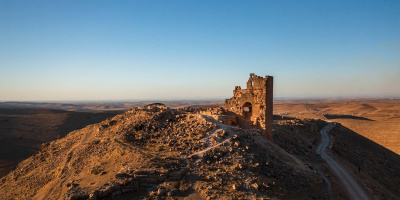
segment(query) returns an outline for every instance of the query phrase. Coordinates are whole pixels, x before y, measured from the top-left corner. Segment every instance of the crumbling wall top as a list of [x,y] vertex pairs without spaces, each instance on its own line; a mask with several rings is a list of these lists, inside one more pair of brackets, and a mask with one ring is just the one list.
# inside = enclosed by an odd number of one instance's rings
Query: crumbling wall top
[[272,127],[273,117],[272,113],[273,101],[273,76],[267,76],[263,77],[255,75],[254,73],[250,73],[250,76],[247,82],[247,89],[243,89],[242,90],[240,86],[236,86],[233,92],[234,94],[232,98],[226,99],[224,107],[228,110],[241,116],[242,116],[243,123],[239,121],[238,123],[246,126],[247,122],[252,122],[253,127],[258,127],[264,129],[266,138],[272,139]]

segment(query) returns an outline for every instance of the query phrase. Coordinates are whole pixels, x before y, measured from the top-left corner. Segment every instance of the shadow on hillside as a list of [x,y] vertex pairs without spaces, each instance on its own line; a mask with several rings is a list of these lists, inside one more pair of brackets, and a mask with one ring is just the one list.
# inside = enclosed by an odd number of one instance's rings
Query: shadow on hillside
[[338,123],[330,132],[330,134],[333,138],[332,152],[334,157],[342,159],[351,165],[348,166],[359,176],[364,176],[372,182],[376,182],[380,185],[382,185],[389,189],[391,193],[400,196],[400,192],[398,189],[398,185],[400,185],[400,163],[400,155],[397,154],[361,135]]
[[[41,144],[55,140],[60,137],[64,137],[69,133],[75,130],[81,129],[89,125],[101,122],[108,118],[113,117],[118,114],[122,113],[122,111],[102,112],[98,113],[80,112],[75,112],[59,110],[43,109],[0,109],[0,114],[2,114],[0,121],[0,178],[15,168],[19,161],[26,159],[39,151]],[[67,112],[67,117],[57,125],[51,126],[49,122],[54,116],[54,114],[59,115],[57,114],[65,115]],[[18,123],[13,123],[14,119],[42,114],[41,120],[34,121],[18,121]],[[43,115],[44,115],[49,117],[44,118]],[[30,120],[30,118],[25,119]]]
[[72,131],[81,129],[89,125],[98,123],[103,121],[107,119],[107,118],[111,118],[115,116],[124,112],[125,111],[111,111],[109,112],[90,113],[88,112],[73,112],[69,113],[67,118],[65,120],[57,129],[57,135],[55,135],[56,138],[58,134],[59,135],[63,137],[65,136]]
[[328,119],[355,119],[360,120],[373,121],[375,121],[364,117],[363,117],[351,115],[346,115],[330,114],[325,114],[324,117],[326,117]]
[[16,159],[21,160],[19,159],[24,159],[30,156],[36,152],[38,148],[35,147],[40,146],[41,142],[36,140],[21,138],[22,139],[14,138],[3,138],[0,142],[0,159],[5,159],[9,160]]
[[279,115],[273,115],[273,120],[279,120],[277,121],[284,120],[293,120],[297,118],[287,116]]
[[0,168],[0,178],[6,175],[10,171],[14,169],[20,161],[24,160],[38,151],[38,146],[40,146],[41,142],[39,141],[23,138],[17,139],[19,138],[2,138],[0,141],[0,159],[1,163]]

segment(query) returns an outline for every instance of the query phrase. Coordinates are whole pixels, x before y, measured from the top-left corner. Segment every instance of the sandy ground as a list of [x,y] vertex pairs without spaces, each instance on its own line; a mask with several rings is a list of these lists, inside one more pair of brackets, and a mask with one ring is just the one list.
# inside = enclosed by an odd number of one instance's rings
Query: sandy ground
[[281,102],[274,103],[274,114],[285,115],[302,118],[322,119],[340,123],[344,126],[361,135],[377,143],[398,154],[400,154],[400,100],[391,99],[389,100],[363,99],[352,99],[348,100],[336,100],[314,101],[295,102],[291,101]]
[[[220,199],[228,198],[239,199],[251,196],[256,197],[275,197],[281,199],[340,199],[347,199],[348,195],[343,186],[316,151],[321,139],[319,131],[326,123],[320,120],[300,119],[289,117],[296,114],[303,118],[310,116],[325,118],[331,120],[340,120],[375,121],[367,116],[330,113],[326,112],[318,113],[318,104],[301,110],[305,103],[291,102],[301,111],[276,115],[274,125],[274,142],[266,141],[259,132],[246,130],[221,124],[219,116],[207,116],[183,111],[169,110],[159,113],[152,113],[147,110],[135,109],[70,133],[65,137],[46,144],[40,151],[19,164],[16,169],[0,180],[0,199],[57,199],[71,195],[77,198],[79,195],[88,196],[98,194],[114,199],[114,195],[120,195],[121,199],[137,199],[163,197],[162,191],[166,189],[181,198],[198,197]],[[397,199],[400,195],[398,191],[400,166],[399,155],[394,153],[349,129],[337,123],[330,132],[332,139],[329,149],[331,157],[352,173],[374,199]],[[49,122],[42,123],[42,127],[66,113],[49,113]],[[173,174],[168,175],[158,182],[165,169]],[[338,104],[331,107],[321,104],[324,109],[336,109]],[[132,192],[117,192],[118,187]],[[86,118],[78,118],[74,123],[82,122]],[[36,119],[40,118],[38,114],[31,114]],[[292,107],[287,101],[283,106]],[[26,127],[41,124],[36,122]],[[25,117],[29,119],[29,114],[24,113]],[[8,119],[3,122],[12,124]],[[379,120],[386,120],[386,115]]]

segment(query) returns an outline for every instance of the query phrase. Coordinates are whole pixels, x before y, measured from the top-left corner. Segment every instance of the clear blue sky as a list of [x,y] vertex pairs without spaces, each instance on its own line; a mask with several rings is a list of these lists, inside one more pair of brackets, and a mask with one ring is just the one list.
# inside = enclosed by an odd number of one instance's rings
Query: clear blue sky
[[0,0],[0,101],[53,100],[133,100],[156,99],[162,100],[181,99],[222,99],[231,97],[235,85],[244,86],[251,72],[261,76],[272,75],[275,81],[275,97],[400,97],[400,1],[326,1],[320,0],[272,1],[223,1],[219,0],[207,1],[193,0],[171,1],[88,1],[44,1]]

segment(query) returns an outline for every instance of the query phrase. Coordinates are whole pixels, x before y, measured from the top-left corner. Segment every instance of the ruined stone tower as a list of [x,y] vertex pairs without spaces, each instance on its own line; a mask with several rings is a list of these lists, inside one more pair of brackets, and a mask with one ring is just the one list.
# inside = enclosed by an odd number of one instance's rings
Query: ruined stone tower
[[255,126],[260,128],[264,130],[264,137],[272,141],[273,112],[273,76],[265,76],[265,78],[258,76],[251,72],[249,79],[247,83],[247,89],[243,89],[239,86],[235,86],[235,90],[233,91],[234,97],[225,100],[225,109],[235,113],[243,117],[242,120],[242,125],[247,126],[245,125]]

